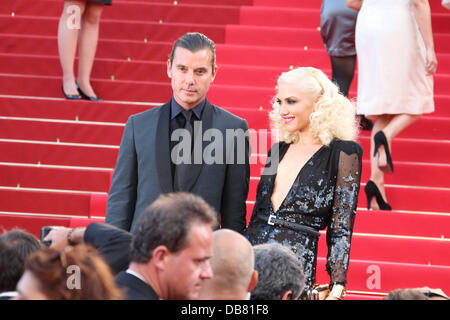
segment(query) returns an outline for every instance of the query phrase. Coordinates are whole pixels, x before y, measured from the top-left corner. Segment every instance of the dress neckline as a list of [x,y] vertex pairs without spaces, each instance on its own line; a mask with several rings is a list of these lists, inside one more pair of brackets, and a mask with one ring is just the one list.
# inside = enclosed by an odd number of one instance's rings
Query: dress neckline
[[287,152],[289,148],[292,144],[288,144],[286,149],[283,153],[282,151],[281,157],[277,165],[277,170],[273,177],[273,179],[271,187],[271,191],[269,199],[270,204],[272,212],[276,214],[280,209],[283,205],[286,200],[287,197],[292,189],[298,178],[306,166],[326,145],[322,145],[319,149],[314,152],[312,156],[308,159],[300,169],[297,174],[297,175],[292,184],[276,211],[271,198],[273,193],[275,181],[278,173],[278,167]]

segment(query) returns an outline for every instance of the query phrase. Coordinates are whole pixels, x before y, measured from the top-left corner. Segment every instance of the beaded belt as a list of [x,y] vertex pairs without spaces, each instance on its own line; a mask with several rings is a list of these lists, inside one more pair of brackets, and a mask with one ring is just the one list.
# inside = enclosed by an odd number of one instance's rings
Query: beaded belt
[[320,235],[320,232],[313,228],[296,223],[291,222],[281,219],[278,218],[274,215],[258,215],[258,217],[262,220],[266,221],[268,225],[272,225],[273,226],[275,225],[288,228],[296,231],[300,231],[308,233],[317,237],[321,236]]

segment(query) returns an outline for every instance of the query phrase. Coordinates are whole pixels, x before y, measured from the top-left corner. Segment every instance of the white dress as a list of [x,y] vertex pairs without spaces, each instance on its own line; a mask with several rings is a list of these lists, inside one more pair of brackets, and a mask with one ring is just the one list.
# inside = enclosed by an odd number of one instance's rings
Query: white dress
[[364,0],[363,4],[357,19],[355,39],[358,59],[358,78],[357,113],[368,116],[386,114],[417,114],[430,113],[434,111],[433,91],[433,77],[426,74],[425,65],[425,46],[417,25],[412,7],[412,0]]

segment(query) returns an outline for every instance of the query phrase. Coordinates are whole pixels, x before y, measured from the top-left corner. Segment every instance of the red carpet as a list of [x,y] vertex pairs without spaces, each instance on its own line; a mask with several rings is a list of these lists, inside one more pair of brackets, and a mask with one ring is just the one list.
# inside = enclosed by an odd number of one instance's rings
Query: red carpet
[[[0,10],[0,228],[10,229],[16,225],[37,235],[43,225],[77,226],[103,220],[108,192],[124,125],[129,116],[168,101],[172,94],[165,70],[165,63],[173,41],[187,31],[202,31],[216,42],[219,73],[208,95],[209,100],[246,119],[253,130],[266,129],[277,76],[292,67],[309,65],[320,68],[330,75],[330,63],[323,46],[318,28],[321,1],[273,0],[179,0],[157,0],[114,1],[113,7],[106,7],[102,16],[100,36],[92,77],[93,87],[106,102],[64,101],[61,91],[61,70],[58,58],[56,30],[63,3],[59,0],[3,0]],[[369,132],[360,132],[359,141],[364,148],[362,182],[352,245],[347,299],[379,299],[392,289],[425,286],[441,288],[450,294],[450,105],[450,12],[440,7],[440,0],[430,0],[434,36],[439,65],[435,80],[435,112],[422,118],[406,130],[393,142],[395,173],[386,177],[386,189],[394,212],[368,211],[363,188],[370,175],[369,154]],[[255,161],[251,168],[252,177],[247,207],[250,217],[262,163]],[[329,282],[325,268],[326,244],[322,234],[319,247],[318,283]],[[256,147],[252,159],[265,159],[265,153]],[[356,96],[357,73],[351,88],[350,97]],[[371,283],[371,276],[378,272],[380,276],[377,283]]]

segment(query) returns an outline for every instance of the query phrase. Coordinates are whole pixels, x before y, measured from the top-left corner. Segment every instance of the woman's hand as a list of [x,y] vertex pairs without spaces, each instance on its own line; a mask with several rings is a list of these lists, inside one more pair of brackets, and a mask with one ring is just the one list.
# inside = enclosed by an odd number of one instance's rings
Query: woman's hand
[[346,3],[348,7],[359,11],[362,5],[363,1],[364,0],[346,0]]
[[433,75],[436,71],[438,63],[434,49],[427,49],[426,52],[426,71],[428,75]]

